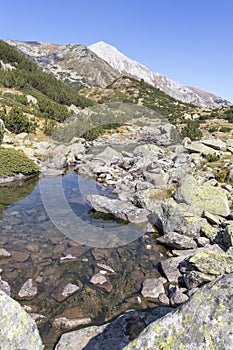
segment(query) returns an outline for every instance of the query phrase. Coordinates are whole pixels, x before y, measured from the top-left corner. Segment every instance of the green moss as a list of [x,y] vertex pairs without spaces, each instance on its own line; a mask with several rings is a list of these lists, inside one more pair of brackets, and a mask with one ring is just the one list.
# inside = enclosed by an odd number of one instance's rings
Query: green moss
[[29,175],[32,174],[38,173],[40,171],[40,167],[27,157],[21,153],[13,149],[8,149],[0,148],[0,177],[6,177],[15,175],[20,173]]

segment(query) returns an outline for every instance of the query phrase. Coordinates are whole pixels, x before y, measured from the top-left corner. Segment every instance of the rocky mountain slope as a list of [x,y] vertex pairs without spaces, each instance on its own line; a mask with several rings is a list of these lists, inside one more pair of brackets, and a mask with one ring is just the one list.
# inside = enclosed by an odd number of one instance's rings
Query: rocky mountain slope
[[153,110],[172,121],[174,121],[178,118],[182,117],[185,113],[189,113],[193,114],[197,112],[198,108],[196,106],[178,101],[162,91],[153,87],[144,81],[143,80],[139,81],[137,79],[125,76],[122,76],[109,85],[104,89],[93,88],[91,89],[81,89],[80,94],[98,103],[118,102],[131,103],[147,107]]
[[43,42],[27,42],[8,40],[7,43],[11,45],[22,53],[35,61],[39,67],[48,72],[53,73],[56,77],[65,82],[70,84],[74,87],[81,86],[95,86],[104,87],[109,84],[120,74],[105,61],[100,58],[85,46],[73,44],[63,45],[54,44]]
[[222,105],[230,105],[230,102],[222,98],[215,95],[196,88],[191,87],[182,85],[174,81],[159,73],[155,73],[151,72],[148,68],[141,64],[129,58],[120,52],[113,46],[101,41],[87,47],[111,65],[111,66],[122,74],[130,75],[139,79],[143,79],[149,84],[155,87],[160,89],[167,94],[181,101],[194,104],[203,107],[218,107]]

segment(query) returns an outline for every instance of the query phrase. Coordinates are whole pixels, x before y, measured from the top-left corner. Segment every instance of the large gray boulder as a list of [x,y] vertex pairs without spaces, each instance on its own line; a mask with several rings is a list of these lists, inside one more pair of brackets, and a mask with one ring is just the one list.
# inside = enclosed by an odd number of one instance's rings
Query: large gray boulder
[[191,297],[189,301],[173,312],[168,314],[152,323],[140,334],[138,338],[134,340],[123,349],[125,350],[140,350],[151,349],[155,350],[168,349],[203,350],[216,349],[233,350],[233,344],[232,320],[233,306],[233,274],[221,277],[206,285],[199,290]]
[[229,215],[230,213],[229,205],[227,197],[227,191],[219,187],[214,186],[210,183],[208,181],[203,183],[198,182],[193,176],[187,175],[183,180],[177,191],[175,195],[175,199],[180,203],[185,203],[191,207],[191,211],[201,216],[205,210],[213,214],[225,217]]
[[88,195],[86,199],[87,199],[88,203],[97,211],[111,214],[118,218],[125,220],[132,223],[144,223],[148,221],[147,217],[149,213],[146,209],[142,209],[137,207],[132,204],[118,200],[119,199],[112,199],[99,195]]
[[0,291],[0,327],[1,331],[0,342],[0,349],[15,350],[23,349],[24,350],[41,350],[44,348],[35,322],[23,309],[19,304],[19,303],[7,296],[4,292]]

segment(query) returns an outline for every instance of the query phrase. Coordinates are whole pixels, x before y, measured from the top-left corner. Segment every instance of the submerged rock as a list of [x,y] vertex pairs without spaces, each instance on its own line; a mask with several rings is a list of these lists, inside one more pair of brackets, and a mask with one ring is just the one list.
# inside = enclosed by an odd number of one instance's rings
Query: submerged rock
[[23,285],[18,294],[18,297],[23,299],[24,298],[31,298],[37,294],[37,287],[35,286],[33,286],[33,281],[32,279],[28,279]]
[[203,287],[199,290],[183,305],[177,310],[167,315],[152,323],[140,334],[138,338],[134,340],[123,349],[125,350],[142,350],[151,349],[155,350],[168,349],[202,350],[217,349],[231,350],[233,347],[232,324],[233,302],[233,274],[219,278]]

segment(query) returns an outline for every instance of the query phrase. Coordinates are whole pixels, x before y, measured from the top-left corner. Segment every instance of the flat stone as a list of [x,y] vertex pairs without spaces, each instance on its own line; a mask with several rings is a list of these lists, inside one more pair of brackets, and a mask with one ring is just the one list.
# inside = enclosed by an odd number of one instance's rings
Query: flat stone
[[221,140],[216,138],[209,138],[207,139],[201,139],[201,143],[203,143],[205,145],[217,150],[226,151],[227,149],[227,144]]
[[156,239],[157,242],[164,244],[172,248],[181,249],[195,249],[197,246],[196,242],[190,237],[180,234],[176,232],[172,232],[167,234],[166,234]]
[[142,287],[141,294],[146,298],[158,298],[161,293],[165,293],[164,287],[163,284],[167,281],[163,278],[150,278],[148,279],[147,279],[143,282]]
[[59,328],[67,330],[70,330],[82,325],[86,325],[90,323],[91,323],[91,318],[87,317],[85,318],[69,319],[65,317],[61,317],[55,319],[52,324],[54,328]]
[[193,141],[195,142],[187,143],[185,145],[185,149],[186,149],[191,152],[199,153],[203,155],[215,154],[219,154],[218,151],[217,151],[212,148],[205,145],[198,141]]
[[35,286],[33,286],[33,281],[32,279],[28,279],[23,285],[18,294],[18,297],[23,299],[24,298],[30,298],[34,297],[37,293],[37,287]]
[[62,296],[66,297],[74,293],[78,290],[80,289],[80,287],[74,284],[68,283],[65,287],[62,292]]
[[105,264],[100,263],[96,263],[98,264],[96,265],[102,269],[106,270],[106,271],[114,274],[115,272],[111,267]]
[[96,273],[98,274],[93,275],[90,281],[91,283],[96,284],[102,285],[103,284],[108,282],[106,278],[105,276],[104,278],[104,275],[100,273]]
[[11,255],[11,253],[10,253],[3,248],[1,248],[0,251],[0,258],[10,257]]
[[30,254],[25,252],[19,251],[13,251],[11,252],[12,256],[12,259],[19,262],[25,262],[30,258]]

